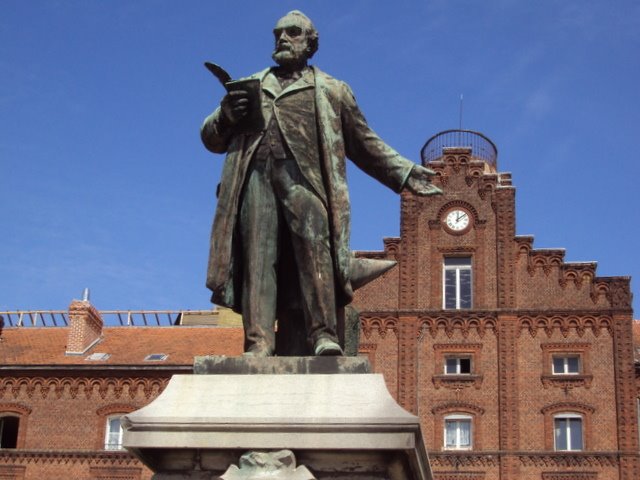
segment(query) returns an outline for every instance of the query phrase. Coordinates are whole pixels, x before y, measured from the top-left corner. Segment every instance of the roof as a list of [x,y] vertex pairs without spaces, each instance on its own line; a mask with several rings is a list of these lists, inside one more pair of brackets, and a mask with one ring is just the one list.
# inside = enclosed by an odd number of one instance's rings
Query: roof
[[[0,341],[0,365],[46,366],[137,365],[151,366],[155,365],[174,366],[193,365],[193,357],[204,355],[224,355],[231,356],[240,355],[243,351],[243,329],[237,327],[185,326],[181,325],[169,327],[103,327],[102,338],[82,355],[65,355],[69,327],[53,327],[5,328],[1,330]],[[93,361],[87,360],[88,356],[95,353],[105,353],[110,355],[106,360]],[[144,361],[145,357],[151,354],[164,354],[168,357],[163,361]]]

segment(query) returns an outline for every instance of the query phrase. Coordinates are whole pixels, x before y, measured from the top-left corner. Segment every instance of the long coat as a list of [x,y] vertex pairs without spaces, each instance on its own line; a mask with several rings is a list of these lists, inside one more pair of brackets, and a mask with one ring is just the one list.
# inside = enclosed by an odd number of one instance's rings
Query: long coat
[[[304,139],[300,137],[300,121],[315,121],[318,137],[318,156],[328,211],[335,276],[337,306],[344,306],[351,301],[353,294],[350,278],[350,203],[346,180],[346,157],[353,161],[358,167],[396,192],[402,189],[414,164],[387,145],[371,130],[356,103],[352,91],[348,85],[312,67],[313,77],[305,82],[303,78],[288,87],[276,98],[272,100],[273,92],[268,88],[269,68],[248,78],[260,78],[263,92],[262,112],[267,124],[274,112],[283,136],[295,156],[297,147],[304,146]],[[200,135],[206,148],[215,153],[226,153],[211,236],[207,286],[212,292],[212,302],[240,311],[242,288],[242,261],[236,224],[241,203],[241,194],[250,161],[264,133],[236,134],[226,125],[219,108],[205,119]],[[297,117],[290,104],[299,88],[315,88],[315,119],[304,119]]]

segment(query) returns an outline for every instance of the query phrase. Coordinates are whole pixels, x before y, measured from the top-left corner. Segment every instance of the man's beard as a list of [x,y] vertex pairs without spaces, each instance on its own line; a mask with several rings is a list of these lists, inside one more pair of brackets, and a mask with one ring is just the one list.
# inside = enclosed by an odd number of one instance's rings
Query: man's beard
[[302,65],[306,64],[307,56],[306,50],[302,50],[296,51],[294,47],[282,47],[280,48],[276,48],[272,55],[272,59],[279,65],[282,67],[289,67]]

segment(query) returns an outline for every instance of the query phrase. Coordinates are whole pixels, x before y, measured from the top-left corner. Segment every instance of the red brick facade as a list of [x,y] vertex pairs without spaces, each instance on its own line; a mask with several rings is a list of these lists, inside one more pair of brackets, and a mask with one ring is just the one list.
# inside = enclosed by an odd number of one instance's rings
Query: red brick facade
[[[191,326],[141,327],[104,327],[98,336],[101,340],[81,355],[65,353],[69,344],[77,337],[79,325],[86,321],[85,328],[91,328],[98,313],[85,302],[72,302],[69,313],[69,327],[32,327],[4,328],[0,333],[0,421],[9,416],[20,419],[16,449],[0,449],[0,480],[72,479],[77,480],[148,480],[152,473],[126,452],[105,450],[106,425],[108,416],[127,413],[148,404],[162,391],[174,373],[191,373],[194,355],[239,355],[242,351],[242,329],[236,328]],[[168,355],[165,361],[145,361],[145,357],[153,352]],[[96,353],[107,353],[109,358],[92,359]]]
[[[436,479],[639,479],[640,470],[634,375],[631,297],[628,277],[596,278],[594,263],[564,263],[564,250],[534,250],[532,237],[515,236],[515,191],[509,174],[495,172],[487,163],[473,157],[470,149],[447,149],[443,156],[427,165],[438,173],[437,182],[445,192],[441,197],[419,198],[406,193],[402,195],[400,238],[385,239],[383,252],[360,252],[360,256],[398,260],[399,267],[357,292],[356,301],[361,313],[362,343],[401,405],[420,416]],[[466,258],[471,267],[472,308],[443,308],[445,259]],[[445,447],[445,422],[448,415],[467,419],[471,426],[471,445]],[[554,427],[564,425],[562,417],[571,417],[580,424],[580,437],[568,452],[555,446]],[[445,372],[445,358],[470,358],[471,371],[453,375]],[[457,232],[446,225],[446,215],[456,209],[469,216],[469,225]],[[562,374],[553,371],[553,362],[565,357],[576,359],[580,369]]]
[[[597,278],[594,263],[564,263],[564,250],[535,250],[532,237],[515,236],[515,192],[510,176],[473,157],[469,149],[447,149],[442,157],[429,164],[446,194],[425,199],[402,193],[400,238],[384,239],[384,251],[358,253],[365,257],[395,259],[399,265],[357,292],[355,303],[361,312],[360,352],[370,358],[375,371],[384,374],[388,388],[402,406],[420,417],[436,480],[634,480],[640,478],[637,407],[640,390],[634,367],[634,341],[629,278]],[[215,327],[103,327],[99,313],[86,302],[73,302],[69,310],[70,327],[44,328],[25,327],[0,329],[0,420],[7,416],[20,418],[15,449],[0,449],[0,479],[150,479],[150,472],[125,452],[104,450],[108,416],[128,412],[153,401],[173,373],[189,373],[193,355],[221,354],[236,355],[242,351],[242,329]],[[445,259],[464,259],[469,264],[471,293],[471,308],[443,308]],[[468,214],[468,225],[456,232],[446,225],[446,217],[454,209]],[[167,360],[155,363],[143,360],[149,353],[166,353]],[[87,360],[94,353],[107,353],[109,358]],[[566,427],[566,438],[555,435]]]

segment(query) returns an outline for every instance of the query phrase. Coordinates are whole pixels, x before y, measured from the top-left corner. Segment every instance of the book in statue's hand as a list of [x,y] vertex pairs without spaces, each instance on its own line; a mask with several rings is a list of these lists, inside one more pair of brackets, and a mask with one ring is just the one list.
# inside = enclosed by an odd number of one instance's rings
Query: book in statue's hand
[[233,128],[238,133],[254,133],[263,130],[265,127],[261,109],[261,91],[260,80],[256,78],[239,80],[232,80],[231,76],[221,67],[215,64],[209,62],[205,62],[205,67],[214,74],[223,85],[228,92],[240,90],[244,90],[247,94],[249,102],[247,115],[240,120]]

